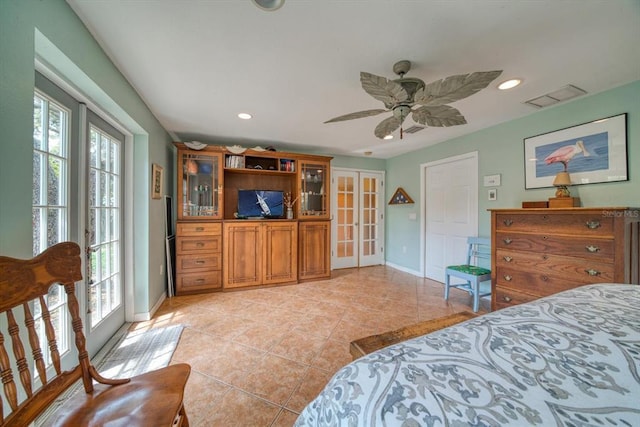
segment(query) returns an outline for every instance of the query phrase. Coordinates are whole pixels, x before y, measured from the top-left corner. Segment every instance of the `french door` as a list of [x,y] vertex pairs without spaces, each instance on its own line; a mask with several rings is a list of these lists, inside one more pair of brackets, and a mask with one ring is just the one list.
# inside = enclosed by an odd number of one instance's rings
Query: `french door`
[[332,268],[338,269],[383,264],[384,260],[384,215],[383,192],[383,172],[375,172],[347,170],[334,168],[332,171],[333,211],[332,242]]
[[[75,287],[83,318],[87,350],[94,355],[124,323],[122,227],[123,149],[124,135],[41,74],[36,73],[36,91],[34,99],[34,254],[60,241],[69,240],[77,242],[85,251],[83,282]],[[58,335],[69,332],[60,329]]]
[[125,321],[123,294],[122,222],[123,216],[122,204],[123,168],[122,157],[124,136],[91,111],[87,111],[86,187],[85,232],[85,244],[87,257],[86,270],[86,287],[87,315],[85,321],[87,325],[87,345],[90,351],[95,347],[94,352],[111,337]]

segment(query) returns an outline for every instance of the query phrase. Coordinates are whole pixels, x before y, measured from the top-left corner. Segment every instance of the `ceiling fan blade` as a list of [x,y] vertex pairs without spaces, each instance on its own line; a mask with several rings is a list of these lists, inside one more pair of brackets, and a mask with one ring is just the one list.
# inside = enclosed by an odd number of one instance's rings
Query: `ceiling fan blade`
[[389,108],[397,103],[407,101],[409,97],[405,89],[399,84],[383,77],[364,72],[360,72],[360,77],[362,88],[373,97],[383,102]]
[[412,111],[412,119],[418,123],[434,127],[446,127],[467,124],[466,120],[457,109],[447,105],[440,105],[436,106],[422,106]]
[[377,115],[386,112],[390,110],[382,109],[373,109],[371,110],[367,110],[351,113],[333,118],[324,122],[325,124],[328,123],[343,121],[361,118]]
[[502,70],[485,72],[476,72],[469,74],[455,75],[430,83],[423,89],[419,89],[416,93],[414,99],[417,104],[432,106],[447,104],[470,96],[485,88],[496,78],[502,73]]
[[394,116],[385,119],[377,125],[374,131],[375,136],[381,139],[390,134],[394,131],[401,125],[402,121]]

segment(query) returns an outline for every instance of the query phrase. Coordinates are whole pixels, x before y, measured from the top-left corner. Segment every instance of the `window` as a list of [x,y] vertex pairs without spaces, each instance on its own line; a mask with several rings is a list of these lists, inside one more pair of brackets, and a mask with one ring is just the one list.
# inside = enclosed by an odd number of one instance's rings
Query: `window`
[[[34,97],[33,170],[33,188],[32,211],[33,235],[33,254],[37,255],[47,248],[57,243],[68,240],[69,236],[68,227],[69,202],[68,197],[69,177],[68,168],[70,111],[42,94],[36,93]],[[61,286],[53,285],[47,297],[50,318],[56,334],[61,354],[68,350],[68,332],[65,326],[67,323],[66,296]],[[33,309],[41,348],[47,345],[43,315],[44,315],[38,302]],[[47,357],[49,352],[43,352]],[[50,359],[45,362],[50,365]]]

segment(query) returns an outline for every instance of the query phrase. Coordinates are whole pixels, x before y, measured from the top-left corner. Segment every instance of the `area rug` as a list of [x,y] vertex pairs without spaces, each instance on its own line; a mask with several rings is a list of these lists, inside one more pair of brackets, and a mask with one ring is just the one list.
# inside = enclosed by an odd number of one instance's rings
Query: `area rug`
[[176,348],[183,329],[182,324],[173,326],[146,330],[130,331],[119,340],[100,360],[95,362],[96,368],[101,375],[107,378],[126,378],[164,367],[168,365]]
[[[92,359],[92,363],[104,378],[127,378],[167,366],[170,362],[184,328],[182,325],[174,325],[169,327],[129,331],[132,324],[128,323],[123,326]],[[36,427],[46,425],[49,418],[70,398],[76,393],[85,392],[82,383],[78,382],[57,399],[50,406],[34,423]]]

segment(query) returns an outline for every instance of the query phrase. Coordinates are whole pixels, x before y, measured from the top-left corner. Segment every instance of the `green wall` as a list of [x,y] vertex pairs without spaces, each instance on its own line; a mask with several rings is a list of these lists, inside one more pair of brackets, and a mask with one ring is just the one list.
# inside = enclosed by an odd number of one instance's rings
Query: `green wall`
[[[135,278],[134,313],[148,313],[164,292],[165,277],[160,275],[159,266],[164,263],[163,202],[150,199],[149,185],[151,162],[165,167],[165,189],[173,189],[175,154],[171,139],[140,98],[111,62],[64,0],[0,0],[0,128],[4,132],[0,147],[0,254],[28,258],[31,254],[32,122],[35,58],[39,57],[121,123],[131,134],[134,189],[132,210],[133,258]],[[524,190],[523,165],[523,138],[622,113],[628,113],[628,159],[630,180],[626,182],[576,186],[572,188],[572,194],[581,197],[584,206],[640,205],[640,179],[633,173],[640,168],[640,81],[599,94],[583,97],[571,102],[543,110],[529,116],[387,160],[360,157],[336,156],[332,162],[333,167],[376,170],[386,170],[386,201],[397,187],[403,187],[417,203],[386,208],[386,261],[417,273],[420,265],[420,168],[421,164],[473,151],[479,152],[479,183],[484,175],[502,174],[502,184],[498,189],[498,201],[486,201],[486,188],[479,186],[479,234],[487,236],[490,231],[488,208],[519,207],[522,200],[545,200],[551,195],[552,189]],[[408,213],[418,213],[417,221],[408,220]]]
[[[519,208],[522,201],[545,200],[553,196],[554,190],[550,188],[531,190],[524,189],[524,150],[523,139],[556,130],[627,112],[628,181],[574,186],[570,188],[572,195],[581,198],[582,206],[640,206],[640,103],[640,80],[599,94],[582,97],[570,102],[542,110],[531,115],[387,160],[386,195],[387,201],[397,187],[403,187],[416,202],[415,204],[387,207],[386,236],[386,261],[414,272],[420,272],[420,207],[424,202],[420,196],[420,165],[445,158],[474,151],[478,151],[479,163],[479,236],[490,236],[490,216],[487,209],[498,208]],[[487,201],[487,188],[482,185],[484,175],[501,174],[501,186],[497,188],[497,201]],[[408,213],[416,213],[419,219],[415,221],[408,220]],[[406,254],[401,250],[404,245],[407,249]]]
[[[171,139],[137,94],[111,62],[66,2],[62,0],[0,0],[0,127],[2,134],[0,145],[0,254],[23,258],[31,256],[32,244],[31,205],[32,168],[33,100],[36,56],[40,59],[71,85],[77,88],[130,132],[133,146],[130,151],[134,181],[132,215],[133,252],[127,255],[135,266],[134,273],[135,292],[132,314],[144,316],[164,293],[165,277],[160,275],[160,264],[164,264],[164,234],[163,201],[150,199],[150,163],[159,163],[167,172],[172,170],[175,160],[170,144]],[[165,174],[165,189],[172,178],[172,174]]]

